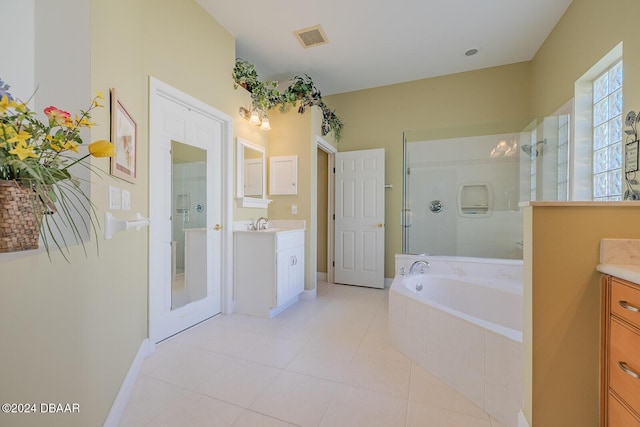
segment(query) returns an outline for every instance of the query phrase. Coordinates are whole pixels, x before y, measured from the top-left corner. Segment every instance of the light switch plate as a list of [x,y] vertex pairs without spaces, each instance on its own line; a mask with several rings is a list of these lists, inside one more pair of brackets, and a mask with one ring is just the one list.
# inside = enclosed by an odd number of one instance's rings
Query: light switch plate
[[120,210],[122,205],[121,204],[121,189],[117,187],[111,186],[109,186],[109,209],[112,210]]
[[127,190],[122,189],[121,192],[122,198],[122,209],[125,210],[129,210],[131,209],[131,205],[130,192]]
[[297,215],[297,206],[296,204],[292,204],[291,207],[291,214],[296,215]]

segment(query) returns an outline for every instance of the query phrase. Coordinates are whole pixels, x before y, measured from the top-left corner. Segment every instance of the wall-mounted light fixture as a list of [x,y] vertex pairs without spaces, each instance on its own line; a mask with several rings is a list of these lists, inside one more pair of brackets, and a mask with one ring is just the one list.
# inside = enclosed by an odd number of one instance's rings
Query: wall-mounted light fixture
[[269,119],[265,112],[254,107],[250,111],[243,107],[240,107],[239,112],[240,116],[249,121],[249,123],[259,126],[263,130],[271,130]]

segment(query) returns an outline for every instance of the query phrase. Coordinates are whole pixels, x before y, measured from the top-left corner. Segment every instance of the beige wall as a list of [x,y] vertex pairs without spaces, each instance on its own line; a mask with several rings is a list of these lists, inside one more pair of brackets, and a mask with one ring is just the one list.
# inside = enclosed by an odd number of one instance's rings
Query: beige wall
[[[491,127],[491,125],[517,122],[524,127],[529,120],[530,62],[510,65],[422,80],[330,96],[325,99],[327,103],[345,123],[342,140],[338,144],[339,151],[347,151],[377,148],[386,148],[386,183],[394,186],[386,191],[385,277],[392,277],[394,270],[394,254],[402,252],[402,231],[400,225],[400,211],[402,204],[402,179],[403,131],[431,130],[436,135],[450,134],[452,128],[500,129],[500,133],[506,131],[504,127]],[[509,129],[517,132],[523,128]]]
[[526,208],[525,238],[528,258],[532,262],[529,276],[525,278],[525,311],[533,317],[532,327],[524,332],[525,352],[531,365],[531,372],[527,374],[530,388],[525,384],[525,411],[533,426],[554,427],[596,427],[599,423],[599,361],[600,275],[595,269],[599,261],[599,243],[602,238],[640,238],[640,228],[633,226],[640,217],[640,206],[627,201],[629,206],[589,207],[585,206],[567,207],[538,206]]
[[[306,220],[305,245],[305,289],[310,290],[315,289],[317,265],[317,150],[316,137],[319,133],[321,120],[321,111],[316,107],[308,109],[304,114],[297,114],[294,107],[284,114],[274,109],[270,111],[271,130],[269,137],[269,147],[268,156],[298,155],[298,191],[296,195],[268,195],[273,200],[268,209],[269,219],[279,219]],[[291,214],[291,208],[293,204],[297,205],[297,214]]]
[[[120,233],[107,241],[99,237],[100,252],[98,256],[90,241],[86,259],[80,246],[72,248],[72,264],[67,264],[55,253],[53,263],[44,255],[24,254],[16,261],[9,255],[0,255],[0,332],[3,336],[0,372],[2,401],[80,403],[80,414],[9,417],[0,413],[0,425],[97,426],[103,423],[141,342],[147,337],[148,239],[146,230]],[[157,0],[91,1],[91,87],[107,94],[110,87],[116,87],[120,97],[138,123],[138,181],[135,185],[113,180],[109,176],[93,177],[92,196],[100,220],[106,208],[108,185],[116,185],[131,192],[131,212],[114,212],[118,217],[148,212],[148,75],[153,76],[231,115],[237,112],[238,104],[230,75],[235,55],[235,40],[193,1]],[[104,108],[93,115],[98,125],[92,129],[92,139],[109,138],[109,111]],[[101,159],[95,165],[108,171],[108,161]],[[62,93],[70,88],[60,86],[56,90]],[[73,7],[66,0],[60,7]]]
[[[525,331],[529,362],[526,368],[525,414],[537,426],[598,426],[598,357],[599,275],[593,270],[598,261],[598,241],[605,237],[640,238],[637,227],[630,226],[639,218],[639,208],[534,208],[532,215],[532,239],[531,258],[533,262],[530,282],[525,290],[531,295],[529,311],[533,321]],[[624,85],[624,111],[640,109],[640,52],[637,48],[637,18],[640,14],[640,3],[633,0],[574,0],[532,61],[531,74],[531,110],[534,116],[549,115],[574,97],[574,82],[619,43],[623,41]]]

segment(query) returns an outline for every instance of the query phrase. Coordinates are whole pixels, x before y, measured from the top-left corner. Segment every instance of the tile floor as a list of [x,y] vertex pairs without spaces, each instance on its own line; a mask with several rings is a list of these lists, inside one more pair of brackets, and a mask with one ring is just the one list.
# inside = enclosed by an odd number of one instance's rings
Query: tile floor
[[146,358],[120,426],[220,426],[253,427],[311,426],[334,427],[342,426],[437,427],[503,427],[501,424],[392,347],[388,337],[388,291],[323,283],[318,283],[318,297],[312,301],[301,301],[271,320],[237,314],[212,318],[158,345],[154,354]]

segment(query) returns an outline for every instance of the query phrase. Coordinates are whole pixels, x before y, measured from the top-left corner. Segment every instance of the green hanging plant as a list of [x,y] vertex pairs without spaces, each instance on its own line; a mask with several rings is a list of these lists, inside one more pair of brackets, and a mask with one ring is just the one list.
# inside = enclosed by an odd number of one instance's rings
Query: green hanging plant
[[240,58],[236,58],[235,65],[232,74],[234,81],[234,89],[237,89],[238,86],[241,86],[250,92],[252,92],[259,82],[257,72],[252,64],[245,60]]
[[321,132],[323,136],[333,131],[336,142],[340,140],[343,123],[332,110],[328,108],[322,99],[321,93],[316,87],[311,77],[306,74],[295,76],[289,86],[281,93],[277,90],[278,82],[269,80],[262,82],[258,79],[258,75],[253,65],[241,58],[237,58],[233,72],[234,88],[241,86],[251,92],[252,106],[266,111],[280,104],[280,112],[285,112],[288,107],[298,105],[298,113],[303,115],[308,107],[317,106],[321,109],[323,117]]

